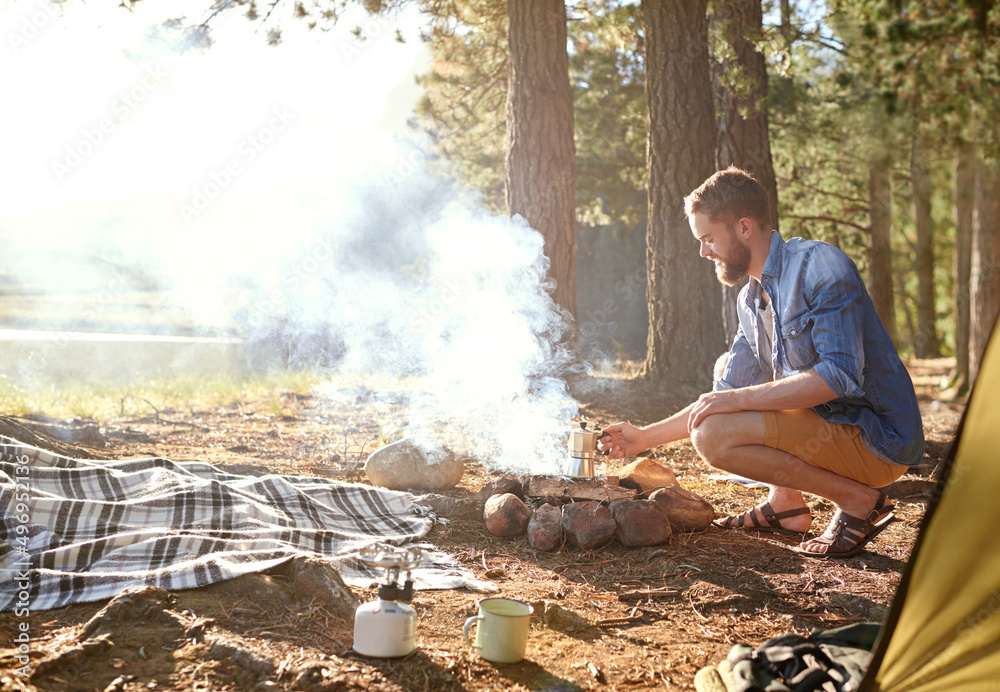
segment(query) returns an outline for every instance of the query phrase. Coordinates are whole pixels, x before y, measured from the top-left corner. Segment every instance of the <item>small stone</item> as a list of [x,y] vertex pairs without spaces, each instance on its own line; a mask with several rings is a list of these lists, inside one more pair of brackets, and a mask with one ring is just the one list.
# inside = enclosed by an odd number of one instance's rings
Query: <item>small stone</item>
[[439,516],[443,517],[469,519],[480,519],[483,515],[486,502],[475,497],[455,497],[433,493],[430,493],[414,497],[413,501],[415,505],[422,505],[428,507]]
[[596,501],[587,501],[576,503],[572,503],[563,508],[562,517],[562,526],[569,541],[574,545],[585,550],[596,549],[610,543],[615,537],[617,528],[609,508]]
[[611,510],[617,529],[618,538],[622,545],[630,547],[658,545],[668,541],[672,532],[671,526],[667,516],[661,506],[655,501],[643,499],[641,500],[624,500],[613,503]]
[[338,570],[328,561],[310,556],[296,556],[286,564],[285,572],[290,578],[292,591],[298,603],[320,603],[332,612],[345,617],[352,617],[359,603],[351,589],[344,581]]
[[713,666],[704,667],[695,675],[694,684],[697,692],[727,692],[727,687],[717,667]]
[[693,532],[705,530],[710,526],[715,517],[715,511],[711,504],[696,494],[686,489],[675,486],[660,489],[653,492],[649,499],[658,503],[663,509],[669,521],[674,532]]
[[435,491],[446,490],[456,487],[464,472],[464,463],[446,448],[420,445],[412,438],[405,438],[377,450],[369,456],[364,466],[365,473],[373,485],[395,490],[413,490],[418,489]]
[[865,597],[831,590],[822,593],[828,598],[829,602],[846,610],[850,615],[859,617],[865,620],[876,622],[883,622],[888,615],[888,607]]
[[549,504],[543,504],[534,511],[528,525],[527,534],[529,545],[538,550],[545,552],[551,551],[559,547],[563,542],[562,514],[561,507]]
[[510,537],[522,535],[526,532],[533,511],[519,498],[515,495],[510,493],[500,495],[496,495],[487,500],[484,511],[484,518],[487,528],[493,535]]
[[638,490],[642,493],[650,492],[659,488],[679,485],[674,472],[665,466],[648,457],[641,457],[619,470],[619,484],[624,487]]
[[476,493],[475,498],[484,501],[495,495],[510,493],[515,495],[523,500],[525,497],[523,485],[518,479],[510,476],[504,476],[500,478],[493,479],[488,482]]
[[161,588],[147,585],[129,587],[123,590],[111,600],[88,621],[78,635],[78,641],[83,641],[97,637],[102,634],[114,634],[131,629],[136,622],[159,623],[165,627],[169,624],[177,625],[177,617],[172,608],[177,599],[174,595]]
[[557,604],[546,602],[544,612],[541,618],[543,623],[549,628],[566,633],[572,633],[581,631],[590,628],[591,624],[582,616]]

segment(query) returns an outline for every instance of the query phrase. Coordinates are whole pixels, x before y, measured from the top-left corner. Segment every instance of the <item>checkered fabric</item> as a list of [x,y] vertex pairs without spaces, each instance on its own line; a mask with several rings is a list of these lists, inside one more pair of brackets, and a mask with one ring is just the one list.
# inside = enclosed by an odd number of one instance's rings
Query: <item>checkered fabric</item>
[[[203,462],[176,463],[159,457],[119,461],[91,461],[64,457],[0,436],[0,508],[4,508],[0,537],[0,611],[26,607],[33,611],[111,598],[128,586],[153,585],[169,590],[193,588],[245,574],[267,570],[296,555],[308,554],[334,561],[346,583],[367,586],[378,576],[351,556],[368,545],[400,545],[426,536],[437,520],[433,512],[412,503],[410,494],[320,478],[267,475],[257,477],[229,474]],[[431,551],[413,575],[416,588],[485,588],[448,556]]]

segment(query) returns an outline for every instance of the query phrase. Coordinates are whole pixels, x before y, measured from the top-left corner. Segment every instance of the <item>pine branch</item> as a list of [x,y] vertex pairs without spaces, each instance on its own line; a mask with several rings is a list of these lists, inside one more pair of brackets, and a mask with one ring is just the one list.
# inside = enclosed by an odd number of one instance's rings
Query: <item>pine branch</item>
[[814,185],[810,185],[799,181],[796,185],[813,192],[857,205],[863,208],[867,205],[867,200],[865,199],[828,191]]
[[793,219],[803,221],[825,221],[854,228],[859,231],[866,234],[870,234],[870,228],[859,224],[842,219],[829,216],[815,215],[796,215],[787,213],[781,215],[781,219]]

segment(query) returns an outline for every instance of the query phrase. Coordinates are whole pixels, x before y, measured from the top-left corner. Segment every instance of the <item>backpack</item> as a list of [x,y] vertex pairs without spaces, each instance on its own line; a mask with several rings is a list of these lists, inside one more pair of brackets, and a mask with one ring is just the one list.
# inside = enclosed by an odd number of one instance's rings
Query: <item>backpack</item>
[[742,643],[734,646],[727,657],[738,692],[849,692],[858,689],[872,658],[872,648],[882,626],[876,623],[860,623],[820,632],[815,632],[806,637],[788,634],[769,639],[755,649]]

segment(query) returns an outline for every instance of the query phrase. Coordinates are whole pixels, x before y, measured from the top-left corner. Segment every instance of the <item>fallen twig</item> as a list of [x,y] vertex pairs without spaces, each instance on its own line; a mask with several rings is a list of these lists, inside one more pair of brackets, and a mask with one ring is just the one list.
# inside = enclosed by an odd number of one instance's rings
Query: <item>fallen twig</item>
[[152,404],[149,400],[145,399],[142,400],[154,410],[154,421],[174,425],[179,425],[188,426],[204,432],[210,432],[209,428],[185,421],[176,421],[162,417],[159,409]]
[[594,623],[595,626],[600,627],[608,627],[626,625],[642,619],[641,615],[637,616],[632,616],[613,618],[609,618],[598,620]]
[[694,603],[693,598],[689,597],[689,602],[694,613],[701,619],[706,622],[709,622],[709,618],[706,617],[699,612],[696,607]]
[[652,598],[675,597],[680,595],[680,591],[676,589],[658,589],[656,590],[640,591],[626,592],[618,595],[619,601],[635,601],[642,600],[646,598]]
[[608,564],[619,561],[616,559],[608,560],[597,562],[583,562],[569,563],[553,567],[553,572],[571,567],[594,567]]

